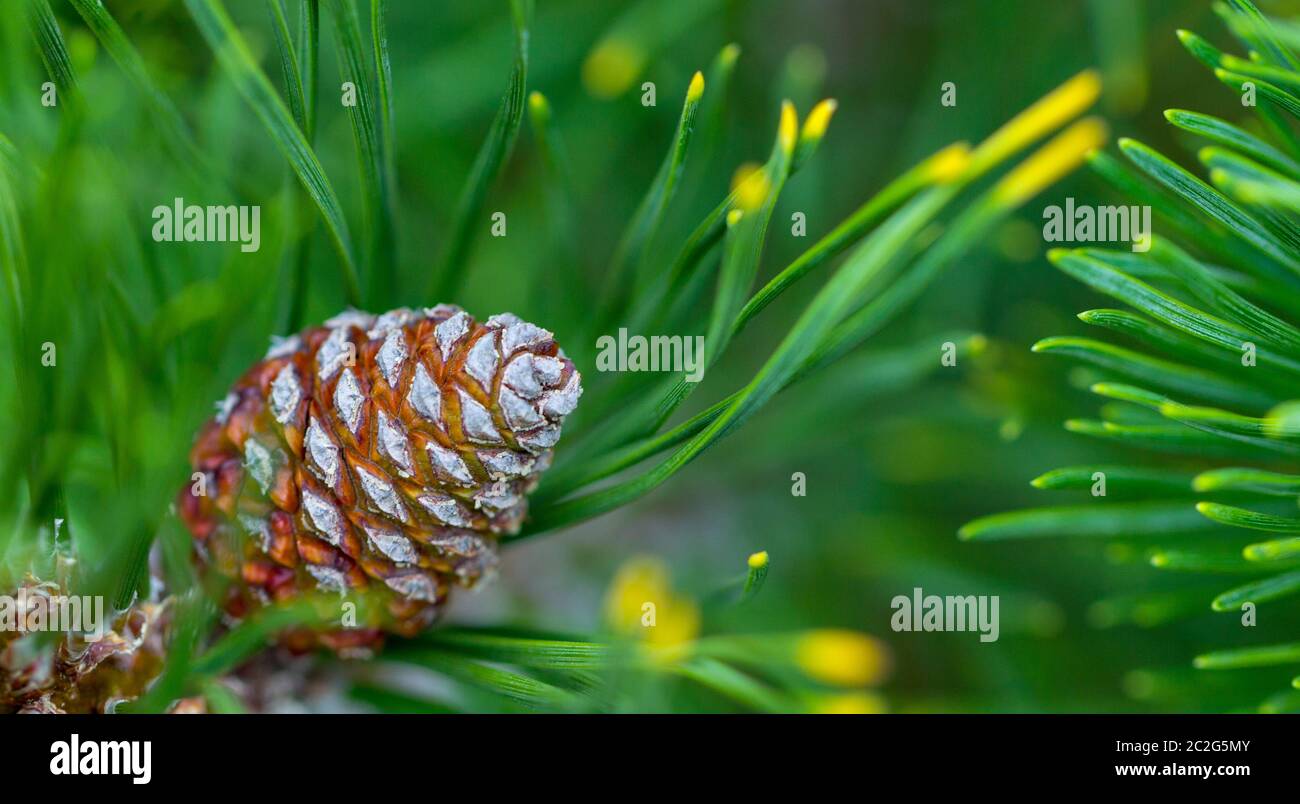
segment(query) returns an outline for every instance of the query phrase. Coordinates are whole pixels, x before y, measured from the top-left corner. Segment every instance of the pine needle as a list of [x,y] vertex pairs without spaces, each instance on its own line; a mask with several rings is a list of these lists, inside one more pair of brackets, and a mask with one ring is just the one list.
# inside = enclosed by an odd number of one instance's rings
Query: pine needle
[[263,124],[298,176],[305,190],[315,203],[326,223],[339,258],[346,299],[353,305],[361,304],[361,293],[347,224],[336,194],[312,148],[254,59],[245,42],[219,0],[186,0],[186,5],[222,66]]
[[529,30],[532,24],[533,0],[511,0],[515,47],[513,65],[500,106],[465,183],[429,298],[432,305],[455,298],[469,272],[469,257],[476,233],[484,226],[481,217],[489,192],[512,154],[525,109],[529,55]]

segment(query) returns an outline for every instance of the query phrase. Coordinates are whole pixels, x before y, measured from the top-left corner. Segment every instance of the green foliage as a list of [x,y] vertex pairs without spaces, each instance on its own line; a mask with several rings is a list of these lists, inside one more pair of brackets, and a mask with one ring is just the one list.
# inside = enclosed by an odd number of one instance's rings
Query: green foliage
[[[1088,249],[1056,250],[1050,258],[1064,272],[1136,311],[1092,310],[1079,318],[1128,338],[1138,349],[1072,336],[1041,340],[1033,350],[1083,360],[1101,369],[1101,376],[1138,384],[1097,383],[1094,392],[1153,413],[1169,423],[1066,422],[1071,431],[1108,438],[1127,448],[1196,454],[1199,463],[1217,458],[1268,463],[1205,468],[1194,476],[1156,464],[1058,469],[1033,482],[1044,489],[1091,489],[1094,471],[1102,472],[1115,490],[1140,488],[1148,502],[1111,502],[1099,496],[1085,505],[1022,510],[979,519],[962,528],[963,538],[992,539],[1019,536],[1163,537],[1168,544],[1149,553],[1156,568],[1209,573],[1250,573],[1264,576],[1204,600],[1213,610],[1244,617],[1235,639],[1250,644],[1285,635],[1287,618],[1272,609],[1247,623],[1242,611],[1264,602],[1295,609],[1300,582],[1291,559],[1300,554],[1295,536],[1244,545],[1233,538],[1244,533],[1298,533],[1300,521],[1294,514],[1300,478],[1288,473],[1297,455],[1296,429],[1286,414],[1300,379],[1300,335],[1291,301],[1300,286],[1299,152],[1291,129],[1300,119],[1300,64],[1270,24],[1247,0],[1235,0],[1216,9],[1252,52],[1252,61],[1228,56],[1194,33],[1178,32],[1187,49],[1237,93],[1257,91],[1257,131],[1196,112],[1169,110],[1164,115],[1177,128],[1215,144],[1199,153],[1208,181],[1153,148],[1133,140],[1120,140],[1120,150],[1135,170],[1102,153],[1092,159],[1094,169],[1137,203],[1150,204],[1183,240],[1188,251],[1159,236],[1148,254]],[[1222,650],[1197,657],[1194,666],[1204,669],[1263,667],[1300,662],[1295,644]],[[1274,696],[1260,704],[1261,711],[1275,711],[1283,700]],[[1287,670],[1267,676],[1275,686],[1290,682]],[[1214,549],[1201,547],[1196,532],[1212,533]]]
[[[374,0],[364,16],[352,0],[327,1],[324,42],[318,0],[268,0],[264,5],[191,0],[164,13],[164,28],[89,0],[70,0],[76,15],[30,0],[31,19],[0,19],[16,70],[0,113],[0,267],[5,285],[3,351],[15,382],[0,388],[0,411],[14,427],[0,465],[0,582],[8,584],[48,548],[52,521],[66,518],[89,586],[123,604],[149,591],[148,549],[159,540],[179,611],[164,673],[135,711],[162,711],[181,696],[204,694],[222,711],[238,708],[222,679],[287,629],[322,626],[320,601],[273,606],[230,627],[188,569],[189,544],[168,506],[189,475],[186,454],[194,433],[233,379],[264,352],[268,336],[291,332],[342,307],[474,301],[487,313],[528,306],[577,359],[588,389],[520,539],[567,527],[637,502],[770,410],[791,434],[826,405],[855,406],[868,397],[912,388],[935,372],[935,343],[953,342],[964,361],[987,348],[986,338],[960,330],[858,350],[1048,183],[1073,169],[1092,142],[1061,134],[1033,157],[1029,179],[1013,163],[1088,107],[1096,97],[1086,73],[1071,94],[997,129],[974,150],[958,142],[897,172],[888,160],[861,166],[841,221],[826,213],[821,237],[797,254],[774,235],[795,191],[828,210],[823,141],[834,105],[740,107],[727,97],[740,83],[771,84],[709,28],[703,96],[688,97],[676,119],[640,108],[623,128],[654,144],[647,190],[634,171],[606,171],[621,238],[595,232],[606,210],[572,192],[574,141],[588,147],[621,108],[591,105],[559,81],[552,51],[576,48],[563,29],[585,13],[534,21],[531,1],[515,0],[499,21],[501,50],[442,43],[458,62],[463,120],[403,104],[404,65],[390,56],[389,20],[397,5]],[[592,637],[489,629],[444,630],[392,644],[386,659],[453,679],[469,701],[417,700],[354,669],[357,697],[385,707],[595,709],[644,708],[664,688],[704,709],[807,710],[827,686],[790,670],[789,639],[727,641],[723,632],[736,601],[759,607],[775,594],[764,565],[724,584],[723,604],[705,608],[703,634],[666,658],[592,626]],[[643,331],[708,333],[708,378],[599,372],[592,358],[591,286],[606,272],[613,286],[607,319]],[[148,238],[150,209],[182,195],[189,202],[259,204],[263,210],[263,249],[251,255],[212,246],[166,247]],[[681,3],[660,15],[657,1],[640,3],[619,20],[596,15],[586,33],[600,59],[629,57],[639,65],[718,11],[722,3]],[[753,117],[777,123],[760,190],[720,182],[755,144],[745,141]],[[551,200],[552,237],[541,236],[537,216],[511,213],[511,241],[486,248],[487,212],[498,197],[522,208],[532,194]],[[28,90],[48,75],[64,93],[57,110],[35,110]],[[530,106],[532,138],[518,139],[530,83],[540,76],[558,89]],[[411,86],[440,75],[437,62],[410,66]],[[338,107],[335,86],[354,83],[357,106]],[[96,98],[98,114],[83,114],[73,88]],[[58,347],[57,365],[39,362],[46,341]],[[800,391],[817,398],[802,408],[783,406]],[[546,260],[519,259],[549,241]],[[1276,188],[1275,178],[1254,173],[1249,180]],[[472,85],[481,75],[493,75],[490,91]]]

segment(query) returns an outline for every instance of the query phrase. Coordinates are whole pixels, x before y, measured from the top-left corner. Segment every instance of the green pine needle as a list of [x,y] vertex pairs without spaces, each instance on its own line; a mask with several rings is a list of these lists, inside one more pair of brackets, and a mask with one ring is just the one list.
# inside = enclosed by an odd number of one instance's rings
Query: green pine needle
[[77,97],[77,82],[60,28],[47,0],[26,0],[29,19],[38,47],[42,61],[59,94],[75,104]]
[[[368,60],[364,51],[357,12],[353,0],[327,0],[333,21],[341,76],[355,88],[355,103],[348,107],[363,190],[363,206],[367,237],[367,298],[373,298],[381,287],[391,286],[396,236],[392,205],[395,192],[390,139],[383,133],[388,125],[386,118],[391,115],[391,100],[386,96],[376,99],[377,91],[367,68]],[[378,83],[381,92],[388,93],[388,86],[382,74]],[[379,300],[379,308],[386,308],[396,300]],[[376,30],[376,41],[383,43],[383,30]],[[382,54],[375,57],[382,64]]]
[[741,592],[740,602],[746,602],[753,599],[760,591],[766,580],[770,563],[767,551],[761,551],[750,556],[747,562],[747,574]]
[[1204,501],[1196,504],[1196,510],[1208,519],[1227,525],[1255,530],[1289,533],[1293,532],[1300,533],[1300,518],[1279,516],[1218,503]]
[[482,215],[488,194],[512,153],[524,115],[529,59],[529,30],[532,24],[533,0],[511,0],[515,47],[513,64],[500,107],[468,176],[457,207],[446,246],[440,259],[429,304],[437,304],[456,297],[470,269],[469,257],[476,235],[484,226]]
[[1252,603],[1256,604],[1270,601],[1300,592],[1300,572],[1293,572],[1253,582],[1220,594],[1211,603],[1213,610],[1220,612],[1240,610],[1244,603]]
[[1100,501],[1091,505],[1052,507],[1009,512],[978,519],[962,527],[958,536],[964,540],[992,540],[1065,536],[1096,537],[1139,536],[1186,533],[1210,529],[1210,524],[1196,514],[1195,509],[1182,502],[1136,502],[1111,504]]
[[1201,669],[1236,669],[1256,667],[1264,667],[1300,663],[1300,643],[1291,643],[1265,646],[1219,651],[1197,656],[1194,661],[1194,666]]
[[220,0],[186,0],[187,7],[221,64],[268,131],[272,139],[288,161],[325,221],[339,258],[346,299],[353,305],[361,305],[361,292],[348,229],[338,198],[318,159],[288,110],[262,72]]
[[1139,493],[1192,493],[1192,478],[1189,474],[1156,468],[1137,466],[1099,465],[1066,467],[1053,470],[1033,479],[1030,484],[1039,489],[1064,490],[1076,490],[1089,489],[1096,484],[1095,475],[1100,472],[1104,476],[1108,495],[1113,491]]

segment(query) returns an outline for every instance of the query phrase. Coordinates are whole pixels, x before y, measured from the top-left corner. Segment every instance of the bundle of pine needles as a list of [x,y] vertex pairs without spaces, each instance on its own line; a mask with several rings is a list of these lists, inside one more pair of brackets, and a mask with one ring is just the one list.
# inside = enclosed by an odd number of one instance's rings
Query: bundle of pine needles
[[[1179,31],[1182,44],[1238,97],[1254,122],[1247,128],[1204,114],[1172,108],[1164,113],[1170,123],[1207,144],[1197,153],[1205,179],[1138,141],[1119,141],[1126,163],[1102,151],[1089,157],[1093,169],[1134,203],[1152,208],[1159,222],[1150,250],[1057,249],[1049,257],[1060,270],[1130,309],[1088,309],[1079,320],[1122,337],[1127,346],[1076,336],[1046,338],[1033,351],[1070,357],[1090,365],[1089,390],[1109,401],[1102,420],[1066,421],[1068,430],[1107,441],[1135,457],[1131,463],[1075,466],[1053,470],[1032,481],[1038,489],[1091,491],[1093,499],[1084,504],[1009,512],[980,519],[963,527],[961,538],[981,541],[1046,536],[1087,536],[1124,542],[1146,538],[1158,545],[1140,550],[1152,566],[1167,571],[1233,575],[1244,581],[1223,581],[1220,594],[1200,604],[1241,618],[1241,647],[1195,656],[1198,669],[1271,668],[1300,663],[1300,642],[1285,641],[1296,620],[1285,610],[1300,592],[1300,476],[1291,472],[1300,453],[1300,409],[1295,401],[1300,379],[1300,237],[1300,62],[1275,27],[1247,0],[1229,0],[1214,9],[1250,53],[1249,59],[1228,55],[1193,33]],[[1139,622],[1159,610],[1158,622],[1190,613],[1166,592],[1107,602],[1112,614]],[[1267,712],[1300,707],[1300,694],[1283,691],[1260,705]],[[1138,460],[1140,452],[1195,457],[1188,459]]]

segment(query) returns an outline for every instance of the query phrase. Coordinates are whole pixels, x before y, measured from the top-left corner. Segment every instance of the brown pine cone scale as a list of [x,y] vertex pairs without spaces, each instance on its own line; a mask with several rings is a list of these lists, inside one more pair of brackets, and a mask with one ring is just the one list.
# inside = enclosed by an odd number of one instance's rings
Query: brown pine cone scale
[[363,590],[383,596],[387,611],[380,629],[328,632],[321,640],[336,648],[373,644],[382,629],[410,636],[430,624],[454,585],[471,586],[495,568],[497,536],[517,532],[527,512],[526,496],[549,465],[565,416],[574,409],[582,392],[580,376],[547,331],[505,313],[479,323],[454,305],[421,310],[398,309],[377,317],[354,310],[272,345],[266,356],[243,375],[199,434],[191,454],[192,465],[204,478],[183,488],[177,503],[204,564],[233,581],[225,609],[234,617],[309,590],[332,592]]

